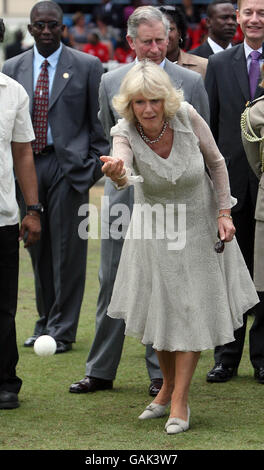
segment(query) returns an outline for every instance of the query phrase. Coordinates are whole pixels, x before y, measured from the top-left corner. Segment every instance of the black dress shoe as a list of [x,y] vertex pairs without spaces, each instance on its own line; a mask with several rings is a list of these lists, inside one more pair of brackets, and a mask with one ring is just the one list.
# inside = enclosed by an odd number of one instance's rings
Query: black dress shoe
[[33,335],[27,339],[24,343],[24,346],[27,347],[33,347],[36,340],[39,336],[40,335]]
[[113,389],[113,381],[92,377],[90,377],[86,376],[86,377],[78,382],[72,384],[69,389],[69,392],[74,393],[84,393],[95,392],[101,390]]
[[16,393],[7,391],[0,391],[0,409],[11,409],[18,408],[19,406],[18,396]]
[[159,378],[155,378],[157,379],[151,379],[151,382],[149,388],[149,395],[152,396],[157,396],[163,384],[163,379]]
[[261,368],[255,368],[254,372],[254,376],[257,381],[261,384],[264,384],[264,367],[259,367]]
[[217,363],[213,368],[207,375],[207,382],[213,382],[217,383],[226,382],[231,379],[235,376],[237,375],[237,368],[233,367],[226,367],[221,363]]
[[57,345],[57,346],[55,354],[62,353],[64,353],[68,351],[72,350],[72,343],[65,343],[61,341],[56,341]]

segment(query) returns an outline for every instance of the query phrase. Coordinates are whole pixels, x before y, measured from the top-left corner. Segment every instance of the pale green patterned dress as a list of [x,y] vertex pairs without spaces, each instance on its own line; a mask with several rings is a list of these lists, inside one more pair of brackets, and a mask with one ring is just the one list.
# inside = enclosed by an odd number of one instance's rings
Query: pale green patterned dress
[[[235,238],[230,242],[225,244],[225,251],[218,255],[213,248],[217,239],[217,223],[218,207],[228,209],[232,204],[228,187],[221,185],[223,169],[214,164],[222,160],[208,127],[191,106],[184,102],[170,124],[174,131],[173,147],[168,158],[163,159],[151,150],[140,137],[135,127],[121,119],[112,130],[112,135],[126,138],[134,157],[126,160],[126,166],[131,166],[134,175],[141,175],[145,182],[135,183],[135,204],[131,221],[124,244],[108,313],[111,318],[123,318],[126,325],[125,334],[139,338],[143,344],[152,344],[155,350],[180,351],[200,351],[234,341],[234,330],[242,326],[242,315],[259,301],[252,281]],[[139,209],[144,204],[151,206],[158,204],[158,211],[142,221]],[[167,206],[173,226],[166,234],[166,216],[163,221],[161,206],[166,211]],[[181,226],[178,209],[186,207],[186,224]],[[179,230],[178,249],[174,249],[170,237]],[[143,236],[145,228],[152,230],[152,236],[139,238],[140,226]],[[204,157],[207,163],[210,162],[211,180],[205,170]],[[212,180],[216,183],[216,192],[213,187]],[[171,207],[175,208],[171,219]],[[165,233],[162,239],[162,226]]]

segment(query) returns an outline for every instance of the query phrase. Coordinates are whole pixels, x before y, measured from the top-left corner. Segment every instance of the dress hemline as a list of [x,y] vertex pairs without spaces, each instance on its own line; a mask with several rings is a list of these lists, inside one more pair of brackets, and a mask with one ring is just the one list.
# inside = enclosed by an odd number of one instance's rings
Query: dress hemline
[[[218,346],[222,346],[231,342],[235,341],[234,335],[225,337],[225,339],[213,342],[209,345],[202,346],[198,348],[199,347],[191,347],[189,348],[184,346],[174,347],[176,346],[171,347],[156,345],[154,341],[149,340],[145,341],[142,340],[142,334],[126,329],[124,335],[135,338],[139,340],[142,345],[146,346],[151,344],[154,349],[158,351],[165,351],[172,352],[176,351],[183,352],[200,352],[208,350],[212,350]],[[243,315],[249,310],[256,305],[251,303],[241,309],[241,315],[240,320],[237,319],[238,326],[234,328],[234,332],[235,331],[243,326]],[[126,325],[126,321],[124,318],[124,313],[119,315],[112,316],[111,314],[107,313],[108,316],[113,319],[122,319]]]

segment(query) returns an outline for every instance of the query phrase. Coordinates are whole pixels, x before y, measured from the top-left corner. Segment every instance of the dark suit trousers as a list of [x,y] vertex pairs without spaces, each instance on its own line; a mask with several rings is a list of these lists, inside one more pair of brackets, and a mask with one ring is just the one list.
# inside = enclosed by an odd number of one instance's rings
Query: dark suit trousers
[[36,156],[35,160],[39,189],[39,199],[44,206],[44,213],[42,217],[42,231],[40,241],[29,250],[31,256],[35,279],[36,299],[38,312],[40,317],[36,324],[34,334],[49,334],[58,341],[69,342],[75,342],[80,311],[84,292],[86,272],[87,241],[80,238],[78,234],[78,226],[83,218],[78,215],[79,206],[88,202],[88,192],[82,195],[73,189],[63,175],[54,152],[48,155]]
[[18,240],[19,232],[18,224],[10,226],[0,227],[0,390],[18,393],[22,384],[22,380],[16,376],[16,367],[18,360],[18,353],[16,339],[16,335],[15,318],[17,306],[18,280],[19,252],[19,244]]
[[[249,313],[253,315],[254,319],[252,326],[249,333],[249,349],[251,362],[254,368],[264,366],[264,293],[258,293],[261,302],[244,315],[244,322],[242,327],[234,332],[235,341],[219,347],[215,348],[215,363],[221,362],[227,367],[238,367],[242,356],[245,338],[247,322],[247,318]],[[236,234],[237,240],[246,263],[252,277],[253,271],[254,237],[255,225],[254,215],[255,209],[248,190],[246,199],[242,209],[238,212],[232,212],[234,224],[236,228]]]

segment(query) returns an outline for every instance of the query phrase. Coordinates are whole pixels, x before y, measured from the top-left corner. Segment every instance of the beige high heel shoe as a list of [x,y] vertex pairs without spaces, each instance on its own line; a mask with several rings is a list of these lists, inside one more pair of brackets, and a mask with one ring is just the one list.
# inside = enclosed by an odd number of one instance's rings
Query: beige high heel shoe
[[167,408],[170,404],[170,402],[169,402],[165,405],[160,405],[156,403],[152,402],[147,406],[143,412],[138,418],[141,420],[156,418],[162,417],[166,414],[166,410]]
[[187,421],[185,421],[179,418],[175,418],[173,417],[168,419],[167,423],[165,425],[165,429],[168,435],[169,434],[175,434],[183,432],[188,430],[189,428],[190,414],[190,409],[188,405],[187,406]]

